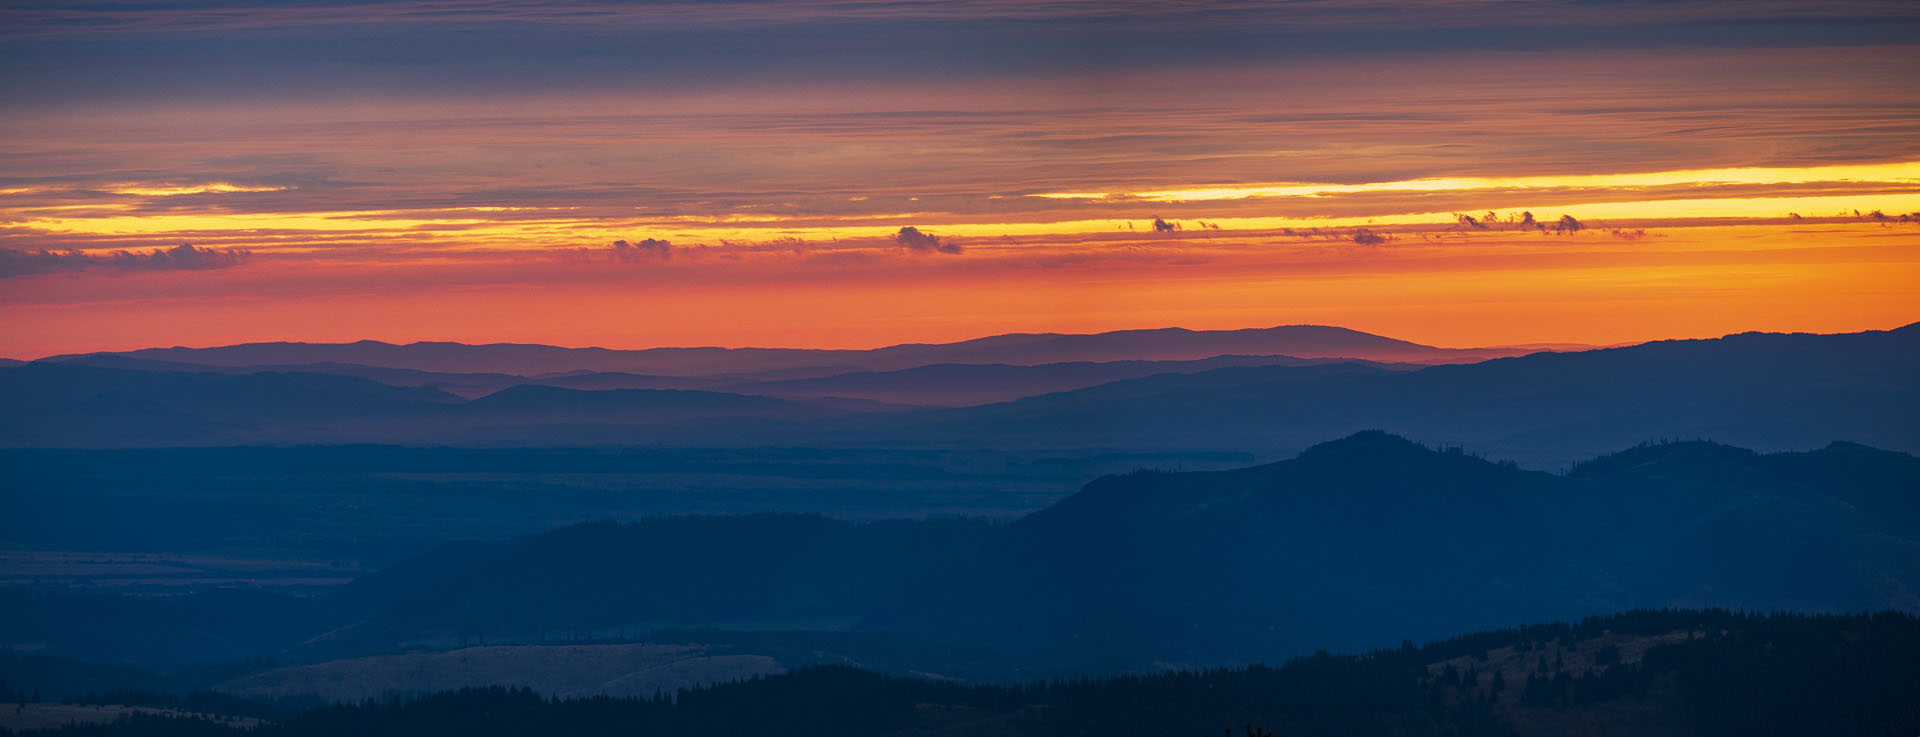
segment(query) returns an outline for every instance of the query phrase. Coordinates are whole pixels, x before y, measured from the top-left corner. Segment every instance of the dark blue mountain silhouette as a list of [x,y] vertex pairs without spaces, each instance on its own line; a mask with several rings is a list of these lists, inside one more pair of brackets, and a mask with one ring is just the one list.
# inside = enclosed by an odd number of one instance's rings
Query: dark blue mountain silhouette
[[625,428],[639,428],[629,441],[655,439],[665,436],[702,437],[700,432],[683,432],[678,426],[700,422],[707,437],[724,437],[733,421],[821,421],[848,413],[841,408],[762,397],[710,392],[630,390],[594,392],[530,385],[515,386],[472,400],[429,387],[395,387],[359,377],[332,374],[264,372],[241,374],[209,372],[140,371],[58,363],[35,363],[0,370],[0,442],[10,446],[75,447],[396,440],[423,443],[511,443],[521,439],[540,444],[611,442]]
[[1887,510],[1910,509],[1917,458],[1842,443],[1803,453],[1765,454],[1699,442],[1643,446],[1585,463],[1566,476],[1530,471],[1375,431],[1316,446],[1291,460],[1232,471],[1195,473],[1145,471],[1100,479],[1058,504],[1010,524],[941,521],[858,524],[810,516],[685,517],[576,526],[513,541],[454,546],[360,580],[328,598],[300,605],[301,616],[221,614],[233,631],[208,630],[182,614],[185,604],[118,600],[111,626],[63,636],[63,622],[108,621],[71,602],[5,610],[68,613],[50,618],[4,617],[0,640],[56,643],[53,652],[154,650],[154,643],[196,641],[215,651],[313,659],[383,651],[413,643],[532,641],[564,632],[643,632],[659,628],[839,629],[903,635],[1071,672],[1270,661],[1320,648],[1356,649],[1529,620],[1675,605],[1814,611],[1920,610],[1920,527]]
[[[1560,468],[1601,451],[1651,439],[1706,437],[1766,451],[1811,447],[1839,438],[1902,451],[1920,450],[1920,387],[1908,375],[1920,359],[1920,326],[1839,335],[1751,334],[1573,353],[1547,353],[1409,371],[1353,362],[1236,366],[1192,373],[1165,373],[997,404],[935,411],[828,399],[836,389],[899,382],[887,401],[909,399],[916,382],[938,397],[942,377],[992,386],[994,373],[1006,372],[1008,387],[1072,367],[929,367],[892,373],[737,384],[813,396],[786,404],[706,389],[594,395],[529,389],[471,402],[426,388],[389,388],[348,376],[269,372],[235,375],[123,370],[45,362],[0,369],[0,395],[21,398],[1,408],[16,445],[124,446],[163,436],[171,444],[250,442],[385,442],[419,444],[539,445],[698,442],[735,446],[827,444],[889,447],[1199,449],[1270,453],[1302,449],[1319,439],[1373,427],[1426,441],[1460,445],[1541,468]],[[135,398],[124,413],[94,398],[110,393]],[[111,429],[125,415],[124,428],[146,427],[136,434]],[[1083,364],[1091,374],[1115,369],[1108,365]],[[222,424],[249,428],[246,433],[221,432]],[[169,415],[181,426],[168,432]]]
[[[469,345],[443,342],[423,342],[401,345],[370,341],[341,344],[307,343],[260,343],[208,348],[154,348],[115,354],[143,359],[225,366],[247,366],[334,363],[443,372],[494,372],[526,376],[582,370],[701,377],[787,374],[765,378],[793,378],[859,371],[885,371],[942,363],[1025,365],[1068,362],[1131,360],[1193,360],[1222,355],[1284,355],[1305,358],[1340,358],[1427,363],[1477,360],[1532,352],[1525,348],[1443,349],[1335,327],[1296,325],[1244,330],[1198,331],[1175,328],[1121,331],[1088,335],[1046,334],[1011,334],[945,344],[906,344],[864,351],[766,348],[668,348],[621,350],[518,344]],[[57,356],[45,360],[66,361],[79,356]]]
[[1428,441],[1462,445],[1541,467],[1557,468],[1600,451],[1658,438],[1707,438],[1768,450],[1812,447],[1840,438],[1903,451],[1920,450],[1920,384],[1909,377],[1920,360],[1920,325],[1895,330],[1838,335],[1741,334],[1714,340],[1668,341],[1615,349],[1533,355],[1402,372],[1337,371],[1327,367],[1254,367],[1148,378],[1000,404],[888,417],[870,432],[894,438],[925,438],[943,443],[1003,447],[1117,447],[1304,448],[1317,439],[1376,427]]

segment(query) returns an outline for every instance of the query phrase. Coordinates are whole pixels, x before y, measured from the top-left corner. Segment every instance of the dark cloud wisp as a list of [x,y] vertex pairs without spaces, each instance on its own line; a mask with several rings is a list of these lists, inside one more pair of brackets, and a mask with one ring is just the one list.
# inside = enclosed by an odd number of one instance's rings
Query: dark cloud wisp
[[925,253],[935,253],[958,254],[962,252],[961,246],[924,232],[913,226],[903,226],[893,237],[893,241],[898,245],[911,251]]
[[613,259],[622,262],[643,262],[670,259],[674,249],[670,241],[653,238],[646,238],[634,244],[624,240],[615,240],[611,247]]
[[247,249],[224,249],[202,248],[183,243],[171,248],[157,248],[150,251],[117,251],[107,254],[91,254],[75,250],[51,251],[0,250],[0,278],[63,273],[77,273],[90,270],[132,271],[209,270],[236,266],[246,261],[253,254]]

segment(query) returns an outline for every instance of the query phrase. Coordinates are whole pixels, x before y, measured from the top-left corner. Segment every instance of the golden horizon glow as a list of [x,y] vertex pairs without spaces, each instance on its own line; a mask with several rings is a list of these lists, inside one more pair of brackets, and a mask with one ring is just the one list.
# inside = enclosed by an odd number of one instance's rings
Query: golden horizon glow
[[[819,221],[817,217],[776,218],[729,217],[615,220],[577,217],[494,221],[476,217],[426,217],[434,211],[377,210],[282,214],[116,215],[85,217],[30,217],[15,221],[15,226],[74,235],[142,235],[174,240],[274,232],[412,234],[418,239],[436,228],[457,228],[448,239],[469,250],[531,251],[654,236],[704,241],[763,242],[795,237],[822,247],[839,241],[884,241],[906,223],[945,237],[973,240],[1012,237],[1099,235],[1151,227],[1154,218],[1108,218],[1029,222],[975,222],[889,215],[857,218],[873,224],[830,226],[794,225],[789,223]],[[1698,220],[1704,225],[1726,219],[1856,218],[1873,211],[1897,217],[1920,211],[1920,192],[1909,194],[1843,195],[1794,197],[1702,198],[1514,206],[1469,210],[1475,216],[1487,211],[1508,218],[1507,226],[1523,212],[1535,212],[1541,227],[1550,227],[1559,215],[1628,222]],[[1344,217],[1197,217],[1172,220],[1189,223],[1204,221],[1224,232],[1416,226],[1456,229],[1458,212],[1413,212]],[[267,252],[315,253],[325,248],[263,241],[248,247]],[[121,245],[75,249],[83,252],[123,250]],[[535,211],[539,208],[497,208],[490,211]],[[1687,223],[1667,222],[1664,227],[1685,227]],[[979,248],[996,248],[996,243],[978,243]]]

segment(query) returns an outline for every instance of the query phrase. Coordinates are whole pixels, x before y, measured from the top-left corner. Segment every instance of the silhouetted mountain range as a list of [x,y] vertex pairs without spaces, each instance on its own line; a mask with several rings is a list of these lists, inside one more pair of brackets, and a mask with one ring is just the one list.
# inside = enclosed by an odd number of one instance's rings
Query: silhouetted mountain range
[[[1370,431],[1316,446],[1292,460],[1229,472],[1142,472],[1100,479],[1066,500],[1011,524],[958,521],[857,523],[795,516],[685,517],[574,526],[518,540],[458,545],[361,579],[330,596],[294,606],[265,595],[202,601],[56,597],[1,607],[4,639],[88,659],[166,662],[186,650],[320,660],[421,645],[600,637],[691,627],[887,632],[997,655],[977,678],[1273,661],[1321,647],[1356,649],[1506,623],[1668,605],[1799,611],[1920,610],[1920,528],[1912,524],[1920,458],[1843,443],[1806,453],[1759,454],[1700,441],[1645,446],[1585,463],[1568,476],[1534,472]],[[194,617],[202,606],[218,606],[219,616]]]
[[1375,427],[1435,442],[1453,443],[1538,466],[1558,467],[1605,450],[1658,438],[1706,438],[1770,450],[1813,447],[1838,437],[1905,451],[1920,450],[1920,386],[1910,375],[1920,360],[1920,324],[1894,330],[1835,335],[1749,333],[1711,340],[1665,341],[1629,347],[1569,353],[1548,353],[1402,372],[1328,366],[1227,368],[1193,374],[1156,376],[994,405],[892,416],[872,423],[870,432],[897,439],[998,447],[1134,447],[1301,448],[1317,439]]
[[309,432],[338,425],[382,421],[435,407],[459,405],[461,398],[435,389],[391,386],[362,378],[322,374],[265,372],[241,375],[128,370],[38,362],[4,369],[6,379],[0,381],[0,403],[7,418],[0,437],[12,445],[172,445],[262,434],[269,436]]
[[[530,380],[468,399],[449,391],[477,394],[499,375],[461,374],[440,383],[432,373],[329,364],[328,369],[407,383],[395,388],[361,376],[300,371],[236,374],[117,368],[89,364],[144,365],[120,356],[0,368],[5,445],[99,446],[341,442],[512,445],[690,443],[982,448],[1299,449],[1318,439],[1372,427],[1512,458],[1537,467],[1559,468],[1595,453],[1655,438],[1710,438],[1765,450],[1811,447],[1839,438],[1900,450],[1920,450],[1920,385],[1909,376],[1920,360],[1920,325],[1900,329],[1840,335],[1751,334],[1570,353],[1551,353],[1422,368],[1277,356],[1208,358],[1197,361],[1008,365],[930,365],[887,372],[786,379],[678,379],[627,374],[577,373]],[[972,407],[917,410],[910,405],[991,399],[1125,376],[1109,383]],[[191,356],[265,359],[253,345]],[[1027,336],[986,343],[1007,350],[1057,341]],[[552,385],[702,387],[586,391]],[[378,344],[373,353],[427,350]],[[1103,346],[1132,334],[1105,334]],[[310,354],[328,346],[286,348]]]
[[[1304,359],[1287,356],[1245,356],[1224,355],[1194,360],[1074,362],[1029,365],[944,363],[882,372],[853,372],[825,377],[721,383],[729,391],[792,398],[817,397],[856,397],[904,405],[968,406],[1009,401],[1027,397],[1068,391],[1131,379],[1168,374],[1193,374],[1222,368],[1252,366],[1313,366],[1334,364],[1390,367],[1386,364],[1340,359]],[[1401,363],[1392,368],[1415,368]]]
[[623,427],[632,431],[629,442],[667,437],[723,437],[731,421],[749,420],[761,425],[781,421],[820,421],[849,413],[841,406],[726,393],[672,390],[614,390],[593,392],[535,385],[517,385],[471,400],[429,387],[396,387],[363,378],[338,374],[261,372],[236,375],[200,372],[144,371],[39,362],[0,370],[0,398],[7,421],[0,442],[14,446],[157,446],[250,443],[355,442],[373,440],[461,443],[535,444],[617,442]]
[[[1346,362],[1352,359],[1303,359],[1286,356],[1218,356],[1197,360],[1076,362],[1027,365],[943,363],[888,371],[858,371],[814,377],[815,371],[774,371],[768,377],[798,373],[806,378],[702,377],[661,376],[618,372],[576,371],[526,376],[496,373],[449,373],[326,362],[307,364],[227,366],[163,361],[112,354],[96,354],[44,362],[143,371],[234,374],[273,373],[309,373],[354,376],[394,386],[435,388],[472,399],[515,386],[532,385],[596,391],[629,389],[718,391],[796,399],[862,399],[904,406],[969,406],[1088,387],[1119,380],[1171,373],[1195,373],[1223,367],[1280,365],[1299,366]],[[1410,369],[1418,364],[1375,364]]]
[[[216,366],[266,366],[329,363],[453,373],[491,372],[524,376],[581,371],[632,373],[687,377],[754,376],[788,379],[861,371],[885,371],[944,363],[1033,365],[1050,363],[1134,360],[1193,360],[1225,355],[1360,359],[1386,362],[1439,363],[1474,361],[1533,352],[1527,348],[1442,349],[1336,327],[1299,325],[1260,329],[1195,331],[1177,328],[1119,331],[1088,335],[1044,334],[1010,334],[946,344],[906,344],[870,350],[826,350],[771,348],[668,348],[621,350],[518,344],[470,345],[429,341],[398,346],[373,340],[342,344],[262,343],[206,348],[153,348],[106,355]],[[45,361],[71,361],[81,356],[56,356]]]
[[[139,358],[120,354],[89,354],[60,360],[41,362],[141,371],[236,374],[271,373],[299,373],[341,375],[367,379],[392,386],[433,388],[468,397],[479,396],[507,387],[529,383],[528,377],[499,373],[448,373],[331,362],[299,364],[227,366]],[[653,387],[622,386],[606,388],[678,388],[682,387]]]
[[939,629],[960,626],[1072,660],[1097,661],[1119,642],[1166,662],[1204,664],[1256,652],[1299,652],[1312,644],[1364,648],[1397,631],[1418,638],[1453,629],[1487,626],[1511,617],[1566,616],[1640,606],[1690,605],[1821,611],[1920,607],[1920,528],[1889,526],[1832,495],[1785,478],[1775,469],[1847,466],[1892,486],[1920,487],[1920,458],[1881,451],[1865,460],[1854,446],[1762,457],[1703,442],[1650,446],[1598,461],[1583,474],[1563,476],[1526,471],[1455,452],[1432,451],[1394,436],[1369,432],[1312,448],[1293,460],[1238,471],[1178,474],[1145,472],[1099,480],[1071,498],[1008,526],[1006,538],[991,546],[1005,567],[975,586],[944,587],[952,596],[896,613],[900,626]]

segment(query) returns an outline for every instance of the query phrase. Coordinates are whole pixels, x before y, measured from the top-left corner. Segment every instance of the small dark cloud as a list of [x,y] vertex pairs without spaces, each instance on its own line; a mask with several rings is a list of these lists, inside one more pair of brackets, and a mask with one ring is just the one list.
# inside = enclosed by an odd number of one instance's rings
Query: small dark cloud
[[1304,230],[1286,228],[1281,230],[1282,234],[1291,237],[1298,237],[1311,240],[1348,241],[1359,245],[1372,246],[1382,245],[1394,240],[1394,236],[1367,228],[1358,228],[1350,231],[1339,229],[1326,229],[1316,228]]
[[1607,231],[1609,235],[1625,240],[1638,240],[1648,236],[1648,232],[1644,229],[1627,229],[1615,228]]
[[75,273],[93,269],[124,271],[207,270],[236,266],[250,258],[251,251],[244,249],[222,249],[202,248],[184,243],[171,248],[157,248],[150,251],[117,251],[102,255],[89,254],[76,250],[52,251],[46,250],[32,251],[0,250],[0,278],[55,273]]
[[1504,216],[1497,211],[1489,211],[1479,216],[1460,213],[1454,213],[1457,225],[1454,229],[1505,231],[1511,230],[1526,231],[1534,230],[1543,231],[1548,229],[1546,225],[1539,222],[1531,211],[1523,211],[1517,214],[1510,213]]
[[894,243],[913,252],[959,254],[962,250],[958,244],[943,242],[941,238],[921,231],[915,226],[903,226],[893,237]]
[[1160,218],[1155,218],[1152,224],[1153,231],[1160,233],[1170,233],[1180,230],[1181,226],[1178,223],[1170,222]]
[[648,238],[635,243],[630,243],[625,240],[616,240],[611,247],[612,257],[621,262],[641,262],[671,259],[674,248],[670,242],[662,239]]

